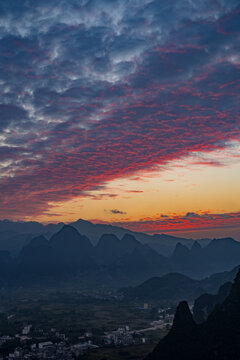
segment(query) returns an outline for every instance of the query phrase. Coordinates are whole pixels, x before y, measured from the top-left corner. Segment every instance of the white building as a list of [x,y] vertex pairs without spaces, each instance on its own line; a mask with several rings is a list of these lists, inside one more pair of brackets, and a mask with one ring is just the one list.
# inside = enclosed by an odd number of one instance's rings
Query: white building
[[24,327],[22,331],[23,336],[24,335],[28,335],[32,327],[32,325],[28,325]]

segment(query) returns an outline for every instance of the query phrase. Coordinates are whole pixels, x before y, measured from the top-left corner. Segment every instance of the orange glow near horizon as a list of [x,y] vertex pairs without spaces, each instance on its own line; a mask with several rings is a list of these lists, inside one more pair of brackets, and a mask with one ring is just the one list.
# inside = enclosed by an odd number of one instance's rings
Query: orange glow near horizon
[[[52,222],[71,222],[81,218],[96,222],[115,223],[135,230],[148,232],[181,231],[204,231],[205,227],[211,229],[221,229],[222,225],[229,232],[228,228],[237,225],[233,220],[217,219],[203,223],[201,228],[201,218],[197,224],[190,222],[177,223],[177,217],[184,217],[187,213],[204,214],[215,214],[238,213],[240,208],[239,178],[240,180],[239,144],[235,143],[231,150],[219,150],[211,153],[193,154],[187,158],[177,161],[144,173],[139,173],[127,178],[118,179],[108,182],[102,189],[89,192],[84,196],[62,203],[52,203],[48,212],[34,219],[45,223]],[[156,220],[167,218],[175,220],[172,226],[164,224],[154,226]],[[131,224],[139,223],[139,229]],[[151,220],[151,226],[145,224]]]
[[43,223],[70,223],[79,219],[125,227],[132,230],[153,233],[183,233],[208,236],[237,234],[240,241],[240,112],[240,71],[239,30],[236,25],[239,21],[239,1],[228,2],[224,7],[221,1],[212,1],[210,5],[191,1],[178,3],[143,0],[139,1],[102,1],[91,2],[81,1],[59,2],[54,10],[44,1],[36,2],[37,6],[26,6],[24,0],[16,7],[3,1],[6,20],[2,23],[1,54],[0,62],[5,75],[1,78],[0,128],[0,219],[15,221],[37,221]]

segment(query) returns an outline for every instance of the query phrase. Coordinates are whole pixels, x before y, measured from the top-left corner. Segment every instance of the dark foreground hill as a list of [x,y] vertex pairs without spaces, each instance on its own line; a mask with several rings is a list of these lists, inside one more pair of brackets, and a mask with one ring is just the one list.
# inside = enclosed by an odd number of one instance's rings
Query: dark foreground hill
[[193,308],[193,316],[196,323],[200,323],[204,322],[213,310],[217,304],[218,304],[222,303],[229,294],[232,286],[232,283],[229,281],[220,286],[220,287],[217,293],[218,294],[213,294],[205,293],[201,295],[195,300]]
[[194,320],[186,301],[181,302],[178,306],[172,327],[168,335],[163,339],[159,343],[151,354],[149,354],[145,360],[209,360],[240,360],[240,271],[239,271],[231,288],[230,294],[221,304],[217,305],[208,317],[206,321],[201,324],[197,325]]

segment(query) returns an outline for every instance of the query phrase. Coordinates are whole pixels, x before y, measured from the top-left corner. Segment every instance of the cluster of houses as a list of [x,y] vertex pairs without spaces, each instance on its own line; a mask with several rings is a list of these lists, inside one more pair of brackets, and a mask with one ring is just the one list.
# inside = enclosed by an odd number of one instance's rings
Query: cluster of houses
[[0,339],[0,346],[9,341],[19,340],[20,345],[7,355],[2,358],[0,354],[0,360],[11,360],[13,359],[18,360],[43,359],[60,360],[58,359],[67,360],[76,359],[85,352],[105,346],[124,346],[145,343],[146,339],[143,334],[135,331],[131,331],[128,326],[123,327],[111,332],[108,332],[98,338],[94,337],[96,344],[93,344],[93,337],[91,333],[85,333],[85,336],[79,337],[79,343],[75,344],[70,344],[68,340],[64,334],[59,334],[55,329],[51,329],[55,336],[59,338],[59,342],[54,343],[51,341],[46,341],[38,343],[39,344],[34,343],[28,346],[26,344],[28,340],[32,340],[30,332],[31,332],[32,325],[28,325],[23,328],[21,335],[17,334],[15,337],[7,336],[2,336]]
[[118,328],[117,330],[111,332],[105,333],[104,337],[103,335],[104,342],[106,345],[125,346],[144,343],[146,342],[146,340],[145,336],[141,332],[133,331],[130,330],[129,326],[125,326],[125,327]]
[[97,349],[99,346],[92,344],[90,340],[89,341],[82,343],[71,345],[65,341],[61,341],[57,343],[54,343],[50,341],[47,341],[36,344],[32,344],[30,347],[20,346],[16,347],[14,351],[8,354],[7,356],[3,357],[0,356],[0,360],[37,360],[37,359],[41,360],[45,359],[54,360],[72,360],[77,358],[81,355],[88,350]]
[[[145,335],[150,330],[162,329],[169,330],[173,320],[173,315],[169,313],[168,309],[158,309],[158,319],[150,323],[151,327],[139,330],[132,330],[127,326],[121,327],[114,331],[106,332],[100,336],[93,336],[90,332],[86,332],[84,335],[79,337],[79,343],[75,344],[71,344],[65,334],[60,333],[53,327],[48,334],[42,333],[43,337],[47,340],[53,336],[55,340],[35,343],[32,334],[37,330],[33,328],[31,324],[24,326],[21,333],[14,336],[5,335],[0,337],[0,349],[5,343],[17,341],[18,345],[13,348],[11,352],[4,356],[0,356],[0,360],[28,360],[32,359],[67,360],[75,359],[82,355],[84,352],[107,346],[126,346],[144,344],[148,340]],[[151,310],[151,306],[145,303],[142,309],[145,311]],[[39,333],[44,330],[38,329]]]
[[43,359],[60,360],[58,359],[67,360],[74,360],[73,354],[70,347],[64,342],[62,342],[55,344],[49,341],[41,343],[37,345],[35,344],[31,345],[30,349],[25,349],[21,347],[17,347],[14,352],[10,353],[7,357],[3,358],[9,360],[15,359],[13,360],[33,360],[37,359],[41,360]]
[[[33,339],[31,335],[32,325],[26,325],[23,329],[21,334],[17,334],[14,336],[8,336],[8,335],[0,337],[0,347],[8,342],[14,342],[18,341],[18,346],[7,355],[1,357],[0,354],[0,360],[13,360],[11,359],[20,360],[26,360],[35,359],[43,360],[41,359],[62,360],[70,360],[75,359],[89,349],[98,348],[98,346],[92,344],[90,340],[77,344],[73,345],[69,344],[68,340],[65,334],[60,334],[57,330],[53,328],[48,335],[49,337],[53,335],[58,341],[53,343],[52,341],[45,341],[37,343],[33,343]],[[48,334],[44,334],[45,336]]]

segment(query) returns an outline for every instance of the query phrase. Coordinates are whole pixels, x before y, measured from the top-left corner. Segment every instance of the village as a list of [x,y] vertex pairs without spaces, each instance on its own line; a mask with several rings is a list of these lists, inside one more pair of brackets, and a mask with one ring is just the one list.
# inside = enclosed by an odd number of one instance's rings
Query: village
[[[134,345],[140,345],[149,342],[148,332],[154,331],[160,329],[168,331],[173,321],[173,315],[168,314],[168,308],[158,309],[157,320],[151,321],[148,327],[141,329],[132,329],[129,325],[123,326],[96,336],[92,332],[87,331],[82,335],[78,337],[78,343],[72,344],[67,336],[53,328],[48,332],[44,332],[42,329],[34,327],[30,324],[25,325],[22,330],[21,334],[15,334],[15,336],[3,335],[0,338],[0,350],[4,349],[11,349],[8,354],[0,355],[0,360],[9,360],[13,359],[17,360],[38,359],[50,359],[55,360],[59,359],[66,360],[79,359],[84,353],[105,347],[124,347]],[[149,311],[150,307],[148,304],[144,304],[143,311]],[[38,340],[44,338],[44,342]]]

